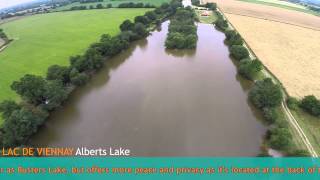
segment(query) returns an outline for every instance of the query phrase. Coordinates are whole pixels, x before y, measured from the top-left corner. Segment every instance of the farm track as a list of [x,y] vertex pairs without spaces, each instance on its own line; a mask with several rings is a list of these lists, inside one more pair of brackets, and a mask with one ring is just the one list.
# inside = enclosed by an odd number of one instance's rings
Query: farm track
[[[281,85],[284,96],[282,101],[281,108],[283,109],[286,116],[287,121],[288,121],[299,135],[302,141],[305,145],[307,149],[311,156],[315,158],[319,157],[317,153],[314,149],[315,149],[310,142],[310,141],[299,124],[297,120],[296,120],[287,106],[286,101],[287,96],[288,96],[286,91],[279,80],[274,76],[270,70],[268,70],[264,65],[263,73],[265,76],[270,78],[276,83]],[[257,57],[246,41],[244,39],[245,44],[244,45],[249,51],[251,59],[252,58],[257,58]],[[223,12],[219,9],[217,10],[227,19],[224,12]],[[236,29],[228,20],[229,25],[231,28],[236,30]]]

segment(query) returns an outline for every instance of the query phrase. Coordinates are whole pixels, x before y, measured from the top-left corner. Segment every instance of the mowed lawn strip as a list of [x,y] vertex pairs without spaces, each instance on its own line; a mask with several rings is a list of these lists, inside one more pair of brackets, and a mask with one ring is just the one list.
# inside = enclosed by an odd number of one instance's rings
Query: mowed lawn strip
[[90,44],[97,41],[102,34],[109,34],[114,35],[119,32],[119,25],[126,19],[132,19],[138,15],[142,15],[150,9],[103,9],[101,10],[92,10],[76,11],[53,13],[38,15],[28,17],[1,25],[0,28],[3,28],[7,35],[14,40],[4,51],[0,52],[0,101],[7,99],[19,99],[18,95],[9,88],[12,82],[19,79],[26,74],[45,75],[48,67],[55,64],[64,65],[69,65],[69,56],[81,54],[88,48]]

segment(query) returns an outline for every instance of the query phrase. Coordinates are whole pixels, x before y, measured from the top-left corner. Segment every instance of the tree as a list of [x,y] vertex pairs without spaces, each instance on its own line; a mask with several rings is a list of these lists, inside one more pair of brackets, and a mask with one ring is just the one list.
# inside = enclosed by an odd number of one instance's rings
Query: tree
[[263,68],[262,63],[258,60],[256,60],[244,59],[240,61],[239,69],[239,73],[246,78],[250,80],[254,80],[254,79],[257,75],[262,69]]
[[145,37],[149,34],[145,26],[141,23],[136,23],[134,27],[133,32],[135,32],[138,36],[142,38],[143,37]]
[[38,105],[44,102],[45,100],[44,93],[45,95],[46,89],[46,83],[45,79],[40,76],[31,75],[27,74],[18,81],[13,82],[12,86],[11,84],[11,89],[15,91],[24,99],[31,103],[31,104]]
[[232,30],[228,30],[225,32],[226,36],[226,43],[231,46],[232,45],[243,45],[243,40],[241,36],[236,31]]
[[0,111],[2,114],[3,119],[7,119],[11,116],[12,112],[21,108],[22,107],[15,102],[15,101],[10,100],[6,100],[0,103]]
[[276,122],[279,116],[279,115],[275,108],[263,108],[263,116],[266,121],[270,124],[272,124]]
[[112,4],[107,4],[107,8],[112,8]]
[[73,85],[78,86],[84,85],[88,80],[89,79],[88,75],[87,75],[84,73],[79,73],[79,71],[78,70],[74,68],[74,69],[71,70],[70,74],[70,78]]
[[146,12],[145,16],[148,17],[149,20],[153,21],[157,19],[157,16],[155,12],[153,11],[150,11]]
[[233,45],[232,47],[231,45],[230,51],[231,55],[237,60],[241,60],[242,59],[247,58],[249,57],[249,53],[247,49],[244,47],[240,45]]
[[103,9],[103,5],[101,4],[97,4],[96,7],[98,9]]
[[48,110],[52,110],[58,107],[67,99],[68,95],[66,90],[61,82],[61,81],[54,80],[52,81],[48,81],[48,83],[46,85],[46,89],[45,93],[46,101],[42,106],[44,109]]
[[253,104],[257,107],[262,109],[263,108],[267,107],[268,108],[276,107],[280,105],[283,97],[280,86],[276,84],[274,84],[270,78],[267,78],[261,81],[257,81],[252,88],[249,93],[249,98]]
[[302,109],[303,109],[307,112],[315,116],[320,116],[320,102],[315,96],[311,95],[309,96],[305,96],[302,100],[300,105]]
[[69,83],[70,81],[69,77],[69,73],[70,69],[68,67],[64,66],[57,65],[53,65],[49,67],[47,73],[46,79],[49,80],[58,80],[64,83],[65,84]]
[[121,31],[129,31],[133,30],[134,26],[134,22],[133,24],[130,20],[125,20],[120,26]]
[[292,136],[288,130],[289,129],[283,128],[276,128],[272,130],[271,131],[270,144],[273,148],[281,150],[281,149],[285,149],[290,145]]
[[137,23],[141,23],[145,25],[146,25],[150,22],[147,16],[136,16],[134,19],[134,21],[137,25]]
[[39,109],[28,109],[23,107],[12,112],[11,116],[7,119],[5,121],[3,128],[4,133],[3,134],[3,143],[5,147],[13,147],[18,146],[25,143],[31,135],[37,131],[39,125],[41,125],[44,121],[48,115],[47,113]]
[[185,45],[185,43],[184,38],[182,34],[177,32],[172,32],[174,33],[169,33],[169,34],[166,40],[165,44],[166,48],[171,49],[182,49]]

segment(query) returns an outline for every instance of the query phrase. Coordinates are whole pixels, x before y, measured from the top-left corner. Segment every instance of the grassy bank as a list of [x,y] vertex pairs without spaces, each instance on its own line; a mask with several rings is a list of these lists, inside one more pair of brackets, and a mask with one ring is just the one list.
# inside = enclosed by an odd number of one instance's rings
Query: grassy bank
[[133,19],[135,16],[143,14],[150,9],[109,9],[107,10],[98,10],[78,11],[55,13],[37,15],[6,23],[0,26],[7,34],[13,40],[5,50],[0,53],[0,85],[1,89],[0,94],[0,101],[7,99],[18,99],[18,96],[10,88],[11,83],[26,74],[44,75],[50,65],[56,64],[63,65],[69,65],[69,56],[77,54],[82,54],[89,44],[98,40],[101,34],[109,34],[114,35],[119,32],[119,25],[126,19]]

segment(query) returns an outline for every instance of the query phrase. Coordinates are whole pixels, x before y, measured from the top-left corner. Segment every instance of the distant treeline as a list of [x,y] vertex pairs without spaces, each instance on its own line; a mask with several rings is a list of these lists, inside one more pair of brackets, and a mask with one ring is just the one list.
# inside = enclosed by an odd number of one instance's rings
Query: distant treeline
[[176,13],[170,21],[169,30],[165,44],[166,48],[169,49],[192,49],[196,47],[197,42],[198,38],[197,33],[197,27],[195,24],[197,17],[194,11],[189,7],[185,8],[182,8],[178,9]]
[[191,0],[192,4],[192,5],[200,7],[204,7],[212,10],[216,10],[217,6],[217,4],[216,3],[212,3],[200,4],[200,0]]
[[[156,8],[156,6],[154,5],[148,4],[150,3],[145,4],[141,3],[135,3],[129,2],[131,3],[123,3],[118,5],[118,8]],[[112,8],[112,4],[108,4],[105,6],[102,5],[102,4],[98,4],[94,6],[92,5],[91,4],[88,8],[86,5],[76,6],[71,7],[69,10],[73,11],[74,10],[80,10],[93,9],[97,9]]]
[[105,0],[80,0],[79,2],[83,4],[84,3],[93,3],[98,2],[102,2]]
[[102,35],[99,42],[91,44],[84,54],[70,57],[70,66],[51,65],[48,69],[46,77],[28,74],[24,76],[19,80],[12,83],[11,89],[20,95],[22,101],[18,103],[12,100],[6,100],[0,103],[0,111],[4,120],[0,130],[0,147],[14,147],[26,145],[31,135],[37,132],[40,126],[44,124],[50,113],[59,107],[65,102],[72,91],[78,86],[84,85],[89,79],[92,74],[102,68],[107,60],[125,50],[129,47],[130,43],[136,40],[144,38],[149,34],[148,28],[159,23],[164,19],[174,14],[179,6],[177,6],[176,0],[171,3],[165,3],[159,7],[152,11],[146,12],[145,15],[135,17],[134,22],[126,19],[120,26],[121,32],[115,36],[111,36],[106,34]]

